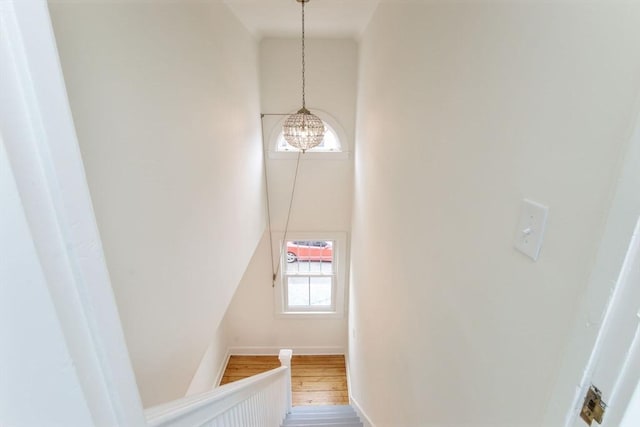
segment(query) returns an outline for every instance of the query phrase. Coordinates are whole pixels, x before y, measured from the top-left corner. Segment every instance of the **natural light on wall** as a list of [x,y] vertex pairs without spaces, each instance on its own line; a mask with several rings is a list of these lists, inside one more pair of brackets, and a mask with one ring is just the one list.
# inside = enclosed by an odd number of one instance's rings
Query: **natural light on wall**
[[[342,150],[339,139],[334,129],[325,122],[324,121],[325,129],[325,133],[323,141],[317,146],[307,151],[309,152],[341,152]],[[296,152],[300,150],[288,144],[284,138],[283,134],[281,131],[278,136],[276,148],[278,152]]]

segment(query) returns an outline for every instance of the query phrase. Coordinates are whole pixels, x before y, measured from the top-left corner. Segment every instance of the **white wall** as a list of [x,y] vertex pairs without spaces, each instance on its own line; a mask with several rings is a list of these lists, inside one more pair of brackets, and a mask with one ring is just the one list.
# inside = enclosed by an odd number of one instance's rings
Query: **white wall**
[[5,1],[0,9],[0,202],[0,389],[0,426],[63,426],[116,425],[139,426],[146,424],[108,275],[67,97],[46,3],[39,0]]
[[[224,319],[231,348],[243,348],[248,351],[274,350],[280,347],[294,348],[294,351],[340,351],[346,347],[347,319],[282,319],[275,316],[268,235],[264,235]],[[289,230],[294,231],[350,231],[353,161],[349,155],[334,159],[307,153],[302,157]],[[357,63],[357,43],[349,39],[308,39],[306,48],[307,76],[307,107],[312,110],[320,110],[328,113],[338,122],[344,133],[345,151],[350,151],[353,145],[355,113]],[[300,39],[264,39],[260,45],[261,104],[263,113],[288,113],[297,111],[301,106]],[[295,169],[295,154],[287,158],[268,158],[268,172],[272,226],[274,231],[284,230]],[[269,138],[278,132],[283,116],[267,116],[264,121],[267,146],[271,142]]]
[[0,352],[0,426],[31,426],[47,424],[53,426],[93,426],[92,418],[58,318],[36,250],[8,159],[4,144],[0,136],[0,203],[2,210],[0,217],[0,341],[2,345]]
[[70,100],[94,206],[126,338],[144,405],[148,406],[184,396],[264,229],[258,86],[256,43],[223,4],[196,2],[70,3],[52,3],[50,7]]
[[[349,345],[352,395],[377,426],[541,426],[560,366],[579,300],[585,290],[635,116],[635,103],[640,85],[640,10],[638,5],[524,4],[411,4],[381,4],[363,38],[361,48],[352,245]],[[535,263],[512,248],[520,200],[526,196],[551,208],[540,259]],[[561,418],[547,425],[561,425]]]
[[228,343],[232,353],[267,354],[276,354],[279,348],[290,348],[294,350],[294,354],[345,353],[347,341],[347,318],[282,318],[275,315],[274,301],[277,288],[272,287],[270,262],[268,249],[269,241],[266,233],[255,253],[227,312],[224,322],[228,336]]
[[[318,110],[330,114],[343,129],[346,139],[342,141],[347,152],[352,150],[355,127],[355,110],[357,79],[357,43],[350,39],[307,39],[306,44],[306,105],[312,112]],[[344,231],[350,228],[353,162],[350,157],[334,159],[307,153],[302,159],[289,230],[302,231]],[[301,88],[300,39],[263,39],[260,44],[260,72],[261,104],[263,113],[293,113],[301,107]],[[295,168],[295,154],[286,159],[269,158],[268,169],[272,225],[275,230],[284,230]],[[267,144],[272,142],[271,137],[280,131],[281,122],[286,116],[267,116],[264,120],[264,133]]]
[[200,361],[199,366],[192,379],[186,394],[188,396],[205,392],[217,387],[223,375],[227,360],[228,346],[228,339],[227,339],[225,322],[223,321],[215,332],[204,355]]

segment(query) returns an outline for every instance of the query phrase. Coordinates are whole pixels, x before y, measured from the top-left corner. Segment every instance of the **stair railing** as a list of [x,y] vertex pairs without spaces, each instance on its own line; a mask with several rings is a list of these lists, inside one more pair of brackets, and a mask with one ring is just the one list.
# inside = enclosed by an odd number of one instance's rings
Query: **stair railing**
[[291,410],[291,364],[292,350],[282,349],[279,355],[281,366],[270,371],[218,387],[210,391],[180,399],[144,410],[148,427],[273,427],[280,426],[285,417]]

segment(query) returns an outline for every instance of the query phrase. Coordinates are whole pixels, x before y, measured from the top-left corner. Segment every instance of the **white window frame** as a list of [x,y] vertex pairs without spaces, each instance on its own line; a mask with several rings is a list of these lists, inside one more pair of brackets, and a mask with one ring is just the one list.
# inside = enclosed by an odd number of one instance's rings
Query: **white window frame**
[[[328,317],[340,318],[344,316],[345,295],[347,271],[347,232],[287,232],[286,241],[333,241],[333,259],[332,264],[334,280],[332,290],[332,303],[329,307],[321,306],[317,308],[307,307],[296,310],[289,310],[287,304],[287,290],[284,280],[287,276],[286,247],[280,261],[279,274],[276,283],[275,302],[276,316],[289,318],[294,317],[311,317],[315,318]],[[279,254],[283,243],[283,234],[278,232],[279,238],[273,240],[274,248],[274,253]]]
[[[325,121],[323,120],[325,128],[325,134],[323,143],[311,149],[306,152],[310,153],[340,153],[343,151],[341,141],[337,133],[333,127]],[[275,151],[279,153],[297,153],[299,150],[287,143],[284,137],[284,131],[279,131],[275,146]],[[332,139],[335,141],[335,147],[325,147],[324,142]]]
[[[325,124],[331,128],[336,137],[340,150],[336,150],[332,151],[328,150],[316,151],[312,149],[305,153],[306,159],[331,159],[333,160],[350,158],[350,143],[344,130],[340,123],[330,115],[320,110],[311,111],[318,116]],[[282,132],[282,128],[287,116],[282,116],[270,131],[268,142],[269,149],[268,154],[269,159],[295,159],[298,154],[298,150],[282,151],[278,151],[278,142]]]

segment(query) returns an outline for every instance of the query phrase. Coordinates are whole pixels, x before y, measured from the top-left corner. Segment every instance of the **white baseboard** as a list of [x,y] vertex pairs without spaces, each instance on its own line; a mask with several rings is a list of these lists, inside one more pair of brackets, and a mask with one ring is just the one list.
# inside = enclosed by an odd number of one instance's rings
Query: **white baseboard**
[[348,353],[346,354],[345,355],[345,368],[346,372],[347,390],[347,394],[350,398],[351,396],[351,387],[350,370],[349,357]]
[[353,407],[363,423],[364,427],[375,427],[375,426],[360,406],[357,401],[350,396],[350,402],[352,406]]
[[227,351],[225,355],[223,363],[220,366],[217,373],[214,384],[213,385],[214,388],[219,386],[224,375],[224,373],[228,364],[231,354],[229,349],[227,349]]
[[278,347],[264,346],[238,346],[236,347],[229,347],[228,352],[227,350],[228,355],[278,355],[280,350],[280,349],[287,348],[293,349],[293,355],[345,355],[345,348],[340,346],[320,347],[310,347],[282,346]]
[[[237,346],[235,347],[229,347],[227,350],[223,360],[219,367],[212,386],[214,388],[219,386],[229,361],[231,355],[278,355],[281,349],[287,346],[278,347],[260,346]],[[329,347],[293,347],[292,350],[294,355],[345,355],[345,350],[343,347],[335,346]],[[194,394],[188,392],[187,395]]]

